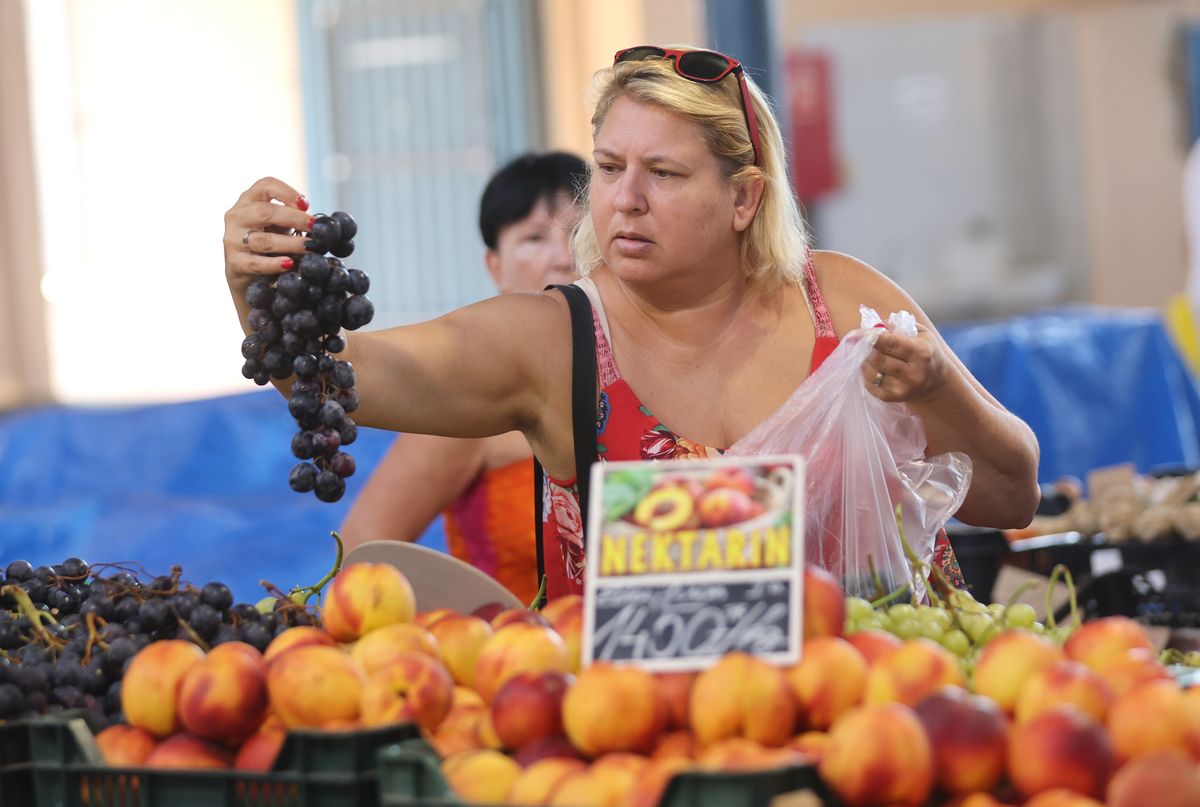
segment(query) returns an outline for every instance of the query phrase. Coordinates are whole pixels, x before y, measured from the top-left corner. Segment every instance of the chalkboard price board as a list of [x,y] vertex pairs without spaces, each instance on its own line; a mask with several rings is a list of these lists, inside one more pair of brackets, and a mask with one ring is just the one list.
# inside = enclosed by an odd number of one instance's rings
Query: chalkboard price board
[[704,669],[728,652],[744,651],[781,664],[797,662],[801,645],[803,564],[801,496],[803,468],[797,457],[760,457],[694,461],[597,463],[593,471],[586,582],[583,660],[634,664],[652,670]]

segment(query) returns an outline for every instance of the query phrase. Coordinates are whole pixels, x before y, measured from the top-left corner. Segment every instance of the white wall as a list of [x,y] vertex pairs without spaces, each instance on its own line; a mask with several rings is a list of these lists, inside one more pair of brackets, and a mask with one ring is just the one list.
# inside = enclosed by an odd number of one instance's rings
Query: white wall
[[180,399],[254,388],[240,378],[239,330],[222,277],[222,214],[255,178],[271,173],[303,189],[306,181],[295,19],[292,0],[26,0],[37,162],[53,387],[59,400],[72,403]]

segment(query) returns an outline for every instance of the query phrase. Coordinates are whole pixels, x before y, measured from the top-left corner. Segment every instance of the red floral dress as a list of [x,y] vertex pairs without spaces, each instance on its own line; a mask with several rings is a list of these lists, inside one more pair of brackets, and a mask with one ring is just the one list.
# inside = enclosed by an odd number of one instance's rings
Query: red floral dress
[[[601,461],[695,459],[720,456],[724,450],[703,445],[676,434],[649,411],[621,375],[616,365],[607,335],[598,293],[592,281],[586,279],[576,282],[591,298],[596,339],[597,375],[600,390],[596,421],[597,451]],[[543,547],[548,601],[564,595],[582,593],[585,561],[584,528],[576,480],[558,480],[546,474],[543,492]],[[806,284],[816,331],[810,374],[836,349],[838,342],[810,260],[806,269]],[[955,587],[966,588],[947,535],[943,529],[935,544],[933,560]]]

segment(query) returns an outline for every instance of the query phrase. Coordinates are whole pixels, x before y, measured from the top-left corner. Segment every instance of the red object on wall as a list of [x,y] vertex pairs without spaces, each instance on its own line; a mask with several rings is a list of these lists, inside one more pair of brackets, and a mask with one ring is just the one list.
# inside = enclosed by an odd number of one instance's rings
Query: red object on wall
[[787,66],[791,121],[791,146],[792,180],[796,194],[802,201],[813,201],[837,189],[841,183],[834,142],[832,81],[830,60],[827,54],[818,50],[795,49],[787,54]]

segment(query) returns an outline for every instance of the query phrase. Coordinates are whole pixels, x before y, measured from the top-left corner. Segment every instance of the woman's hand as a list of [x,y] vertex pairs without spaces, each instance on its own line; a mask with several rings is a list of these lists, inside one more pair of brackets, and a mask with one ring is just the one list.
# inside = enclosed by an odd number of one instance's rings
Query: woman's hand
[[306,238],[295,233],[308,230],[308,202],[298,191],[278,179],[267,177],[259,180],[246,190],[226,213],[223,241],[227,280],[236,298],[257,276],[278,274],[293,267],[291,256],[304,254]]
[[947,369],[946,361],[939,343],[925,326],[918,323],[916,336],[912,337],[890,332],[880,334],[873,349],[864,362],[862,370],[869,391],[882,401],[918,403],[931,400],[937,396],[944,386]]

